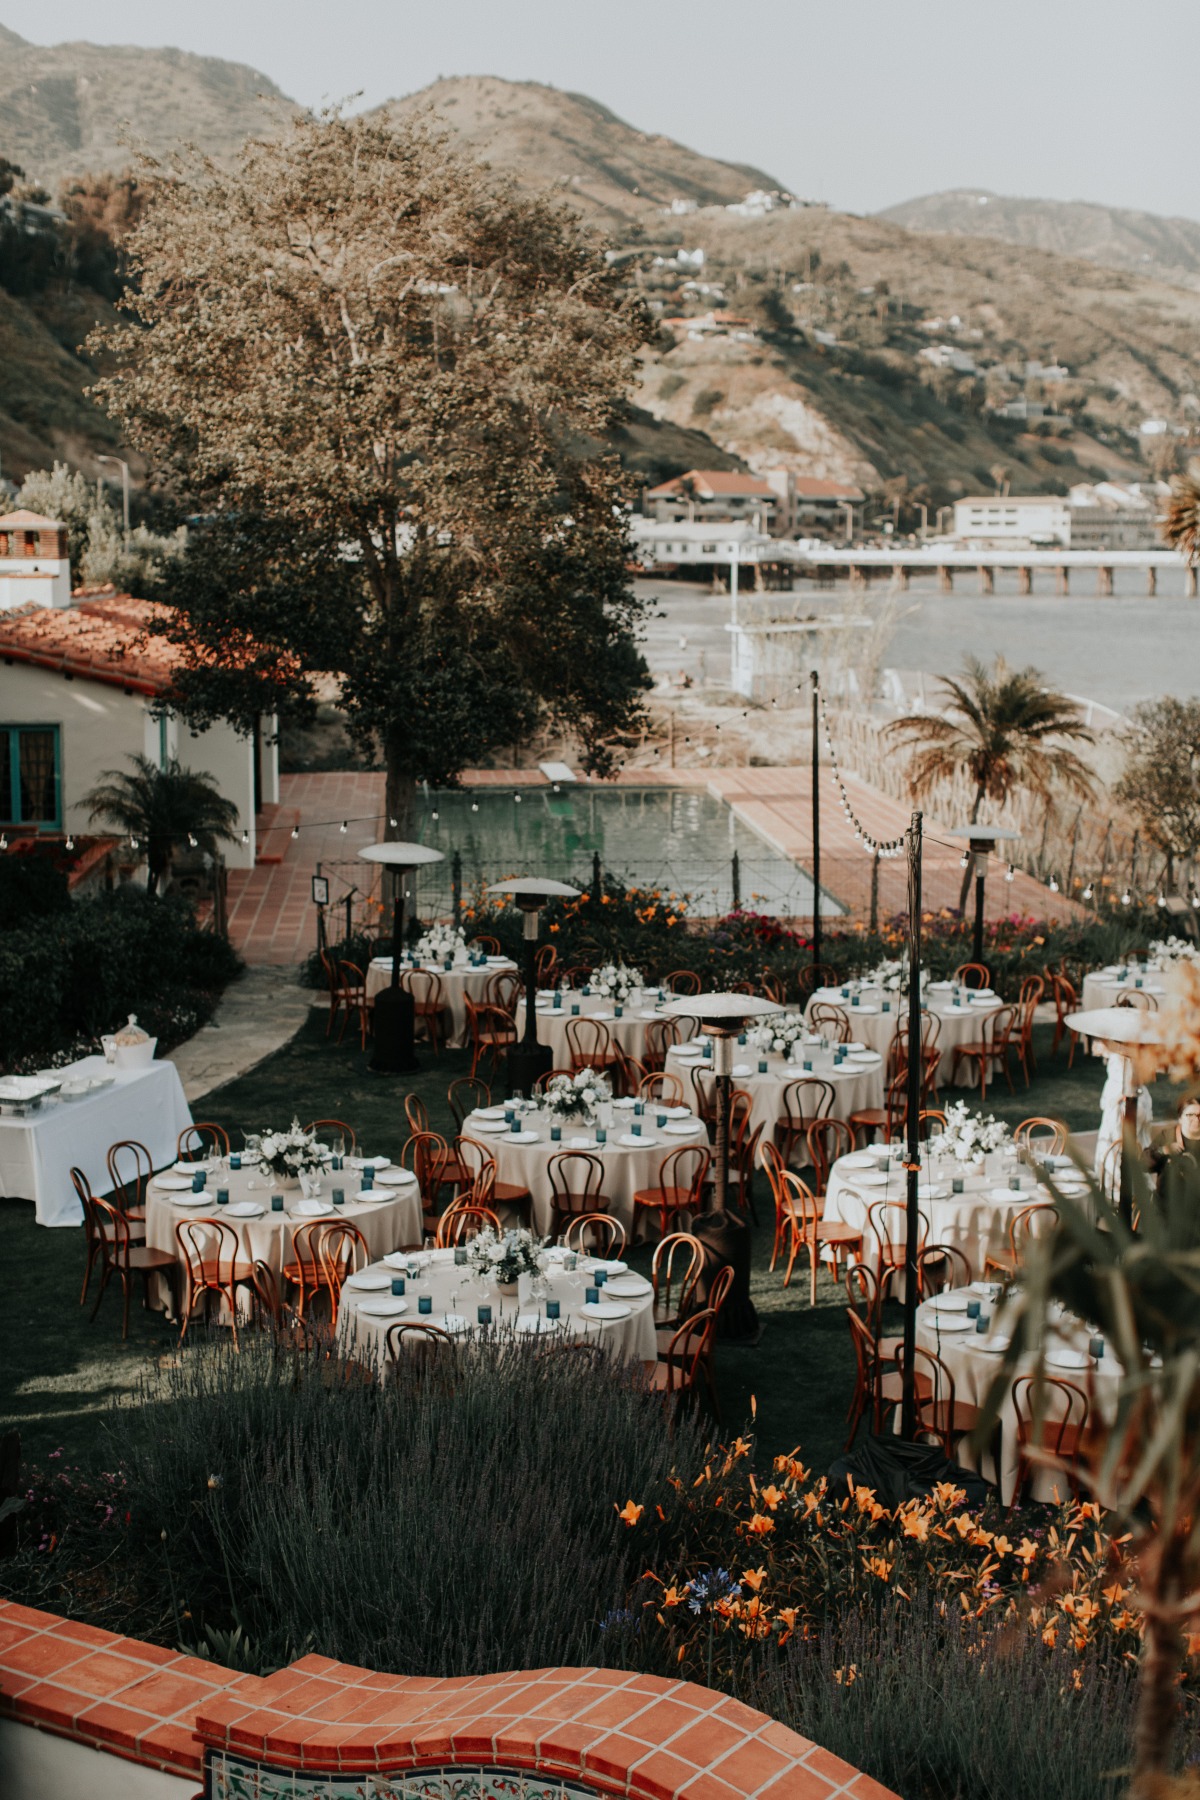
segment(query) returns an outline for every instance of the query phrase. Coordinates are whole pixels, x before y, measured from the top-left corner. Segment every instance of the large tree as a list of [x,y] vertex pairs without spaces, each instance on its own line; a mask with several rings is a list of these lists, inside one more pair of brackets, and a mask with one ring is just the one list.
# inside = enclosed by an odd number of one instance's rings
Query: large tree
[[631,385],[648,322],[591,236],[567,209],[499,183],[420,122],[391,126],[333,115],[295,121],[270,141],[251,142],[230,170],[198,158],[153,184],[143,219],[129,241],[136,328],[100,334],[111,368],[99,388],[129,437],[205,517],[161,596],[176,603],[183,703],[196,723],[222,713],[246,725],[269,707],[305,699],[319,673],[337,674],[352,731],[386,766],[388,815],[406,831],[417,779],[452,780],[462,768],[549,722],[576,735],[591,768],[610,766],[610,739],[634,723],[647,677],[633,638],[638,608],[626,578],[625,485],[618,463],[600,447]]
[[1180,700],[1169,696],[1137,705],[1125,734],[1126,762],[1114,792],[1138,817],[1148,839],[1166,855],[1168,887],[1174,885],[1176,860],[1194,859],[1200,850],[1200,699]]

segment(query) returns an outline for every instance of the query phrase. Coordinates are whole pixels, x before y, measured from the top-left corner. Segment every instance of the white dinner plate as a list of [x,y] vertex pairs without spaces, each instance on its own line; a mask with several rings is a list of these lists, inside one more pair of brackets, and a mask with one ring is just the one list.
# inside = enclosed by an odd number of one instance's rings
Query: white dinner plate
[[388,1297],[364,1301],[359,1304],[357,1310],[362,1314],[373,1317],[385,1318],[399,1316],[408,1310],[408,1303],[405,1297],[390,1295]]
[[199,1194],[192,1193],[190,1189],[185,1193],[172,1193],[171,1198],[171,1203],[178,1206],[193,1207],[204,1209],[209,1207],[212,1203],[211,1196],[203,1192]]
[[561,1320],[551,1320],[541,1314],[519,1314],[516,1321],[516,1331],[524,1335],[536,1335],[542,1333],[553,1332],[561,1329]]
[[874,1169],[876,1165],[876,1158],[868,1151],[850,1152],[839,1159],[836,1166],[840,1169]]
[[631,1316],[632,1308],[627,1304],[617,1301],[607,1301],[602,1299],[597,1302],[585,1302],[580,1309],[581,1315],[591,1319],[607,1321],[614,1321]]
[[375,1186],[370,1189],[363,1188],[346,1196],[351,1203],[379,1204],[391,1202],[398,1196],[390,1186]]
[[452,1335],[457,1335],[469,1332],[472,1328],[472,1321],[464,1315],[448,1311],[438,1322],[443,1329]]
[[988,1198],[998,1204],[1008,1203],[1013,1204],[1030,1204],[1036,1196],[1029,1190],[1016,1190],[998,1186],[988,1190]]
[[502,1115],[499,1119],[478,1117],[472,1122],[469,1129],[473,1131],[479,1131],[487,1134],[494,1135],[507,1132],[508,1127]]
[[216,1166],[214,1159],[202,1159],[190,1160],[180,1159],[172,1168],[171,1172],[180,1175],[193,1173],[202,1171],[211,1172]]
[[598,1148],[597,1140],[592,1136],[584,1134],[572,1135],[569,1139],[563,1140],[562,1145],[563,1149],[586,1151]]
[[623,1275],[628,1271],[628,1264],[621,1260],[596,1258],[585,1258],[585,1269],[598,1270],[604,1271],[611,1277]]
[[634,1098],[629,1096],[614,1099],[611,1104],[615,1110],[632,1111],[637,1103]]
[[688,1121],[670,1121],[662,1128],[665,1133],[677,1136],[686,1137],[693,1136],[702,1129],[701,1121],[693,1119]]
[[880,1052],[869,1051],[851,1052],[846,1061],[860,1068],[872,1067],[883,1059]]
[[966,1313],[969,1303],[967,1296],[961,1293],[950,1292],[936,1296],[932,1302],[932,1307],[935,1312],[942,1313]]
[[495,955],[489,954],[486,958],[488,965],[495,967],[510,965],[511,959],[504,955]]
[[856,1187],[864,1186],[871,1187],[882,1187],[888,1185],[889,1175],[879,1169],[856,1172],[853,1178],[852,1185]]
[[1090,1358],[1087,1354],[1063,1346],[1046,1351],[1045,1361],[1048,1365],[1066,1370],[1082,1371],[1090,1366]]
[[666,1113],[668,1118],[674,1120],[692,1119],[691,1109],[685,1105],[670,1105],[657,1109]]
[[384,1156],[367,1157],[352,1155],[345,1158],[347,1167],[361,1169],[369,1166],[379,1169],[390,1167],[391,1158]]
[[331,1202],[313,1199],[303,1199],[292,1209],[293,1215],[305,1218],[315,1218],[327,1216],[332,1213],[334,1209]]
[[934,1323],[934,1328],[936,1332],[943,1335],[951,1333],[963,1333],[974,1329],[974,1322],[964,1314],[947,1313],[938,1315]]
[[376,1187],[402,1187],[416,1184],[417,1176],[410,1171],[400,1168],[391,1168],[376,1175]]
[[488,1119],[498,1119],[503,1120],[505,1116],[505,1109],[502,1105],[489,1106],[477,1109],[474,1116],[477,1120]]
[[[191,1191],[191,1178],[169,1174],[164,1174],[155,1177],[153,1185],[158,1189],[173,1192]],[[198,1194],[197,1199],[203,1197]]]
[[223,1213],[230,1217],[248,1219],[263,1216],[265,1210],[261,1204],[256,1201],[247,1200],[230,1203],[226,1208],[221,1209]]
[[355,1290],[373,1292],[390,1292],[391,1275],[378,1269],[367,1268],[347,1276],[344,1285]]
[[744,1063],[736,1063],[732,1065],[731,1074],[736,1077],[744,1077],[753,1075],[756,1071],[750,1064]]
[[[387,1254],[381,1259],[384,1264],[400,1273],[406,1273],[410,1264],[417,1268],[421,1267],[419,1252],[396,1251]],[[469,1274],[469,1269],[464,1271]]]
[[1000,1355],[1007,1351],[1011,1341],[1009,1337],[988,1335],[976,1339],[975,1349],[990,1355]]
[[652,1284],[639,1275],[632,1273],[614,1278],[605,1283],[605,1292],[622,1299],[638,1299],[649,1295],[653,1291]]
[[635,1136],[631,1133],[622,1133],[617,1141],[622,1147],[637,1148],[645,1148],[654,1147],[658,1141],[655,1137],[645,1135]]
[[947,1197],[949,1191],[944,1185],[918,1181],[918,1201],[931,1201]]

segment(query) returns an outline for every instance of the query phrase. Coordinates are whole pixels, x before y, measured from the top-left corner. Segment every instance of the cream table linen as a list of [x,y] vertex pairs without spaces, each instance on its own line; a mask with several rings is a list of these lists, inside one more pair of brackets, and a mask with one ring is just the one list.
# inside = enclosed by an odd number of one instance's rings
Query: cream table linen
[[[907,1026],[907,1001],[901,997],[867,985],[853,988],[850,995],[844,997],[840,988],[818,990],[811,998],[808,1010],[819,1003],[840,1006],[847,1013],[853,1038],[883,1053],[885,1058],[898,1026]],[[937,1045],[939,1052],[938,1083],[945,1086],[951,1079],[956,1046],[980,1039],[982,1022],[993,1019],[1004,1003],[995,997],[986,1005],[965,999],[956,1007],[951,994],[935,986],[927,991],[924,1008],[939,1021]],[[960,1063],[955,1084],[963,1087],[978,1086],[977,1064]],[[859,1004],[852,1004],[857,991]],[[882,1011],[885,1002],[890,1009]]]
[[[773,1055],[763,1058],[750,1046],[734,1046],[734,1068],[751,1071],[733,1074],[733,1086],[751,1095],[751,1127],[763,1126],[763,1140],[768,1139],[784,1112],[783,1097],[785,1088],[793,1081],[809,1078],[829,1081],[835,1091],[830,1111],[833,1116],[848,1120],[852,1112],[881,1107],[884,1100],[883,1059],[860,1069],[849,1059],[835,1068],[831,1053],[822,1052],[818,1046],[805,1047],[800,1054],[813,1060],[812,1071],[805,1071],[782,1056]],[[667,1053],[665,1067],[682,1081],[686,1103],[695,1104],[692,1071],[699,1068],[702,1088],[711,1096],[715,1078],[706,1071],[706,1064],[673,1046]],[[768,1063],[767,1073],[757,1073],[760,1059]]]
[[[572,1005],[580,1008],[579,1017],[593,1017],[605,1024],[610,1037],[627,1054],[640,1061],[645,1053],[645,1034],[647,1025],[660,1015],[655,1008],[657,993],[652,989],[644,996],[636,994],[629,1004],[623,1004],[621,1019],[615,1018],[615,1004],[611,999],[593,994],[585,995],[579,990],[562,990],[562,1005],[555,1008],[551,993],[543,990],[545,997],[536,1006],[539,1042],[549,1047],[553,1057],[553,1068],[562,1069],[570,1068],[571,1056],[567,1035],[567,1026],[572,1017]],[[522,999],[517,1002],[516,1021],[519,1037],[524,1028],[525,1003]]]
[[[587,1153],[600,1157],[605,1171],[603,1191],[612,1213],[632,1236],[634,1221],[633,1197],[636,1191],[656,1185],[662,1162],[673,1150],[692,1145],[707,1146],[707,1136],[699,1120],[693,1120],[693,1131],[687,1136],[665,1132],[656,1126],[657,1108],[650,1107],[641,1122],[647,1143],[637,1148],[618,1144],[615,1139],[629,1131],[634,1117],[628,1110],[615,1109],[606,1147],[591,1143]],[[595,1140],[595,1129],[576,1122],[563,1123],[561,1142],[550,1140],[551,1117],[539,1110],[524,1115],[523,1127],[538,1134],[536,1143],[516,1143],[508,1132],[493,1133],[480,1129],[482,1121],[476,1112],[465,1121],[463,1135],[486,1147],[497,1158],[497,1180],[526,1187],[532,1195],[534,1228],[540,1235],[549,1236],[553,1221],[553,1196],[548,1167],[552,1155],[576,1148],[571,1140],[580,1136]]]
[[97,1197],[111,1192],[105,1157],[111,1144],[128,1138],[144,1143],[156,1167],[173,1162],[179,1133],[193,1122],[175,1064],[159,1059],[142,1069],[115,1071],[102,1056],[92,1056],[56,1073],[59,1077],[116,1075],[111,1085],[75,1100],[55,1099],[25,1118],[0,1117],[0,1194],[34,1201],[38,1224],[54,1226],[79,1225],[84,1215],[69,1175],[73,1165],[82,1169]]
[[[502,1294],[490,1283],[486,1294],[472,1281],[470,1268],[453,1265],[453,1250],[436,1251],[422,1273],[432,1300],[432,1313],[423,1317],[418,1311],[418,1281],[408,1280],[404,1314],[383,1319],[360,1311],[362,1303],[387,1297],[385,1293],[370,1293],[350,1287],[343,1288],[337,1328],[338,1341],[347,1352],[368,1353],[373,1361],[384,1362],[387,1330],[398,1321],[444,1326],[446,1312],[452,1309],[475,1325],[479,1303],[491,1305],[493,1325],[512,1327],[520,1314],[545,1313],[545,1305]],[[652,1308],[653,1290],[641,1297],[622,1300],[631,1312],[620,1320],[591,1320],[581,1311],[588,1273],[594,1266],[590,1259],[580,1258],[578,1287],[573,1286],[565,1268],[551,1266],[547,1274],[549,1297],[560,1301],[561,1317],[557,1334],[541,1333],[530,1341],[550,1344],[557,1339],[596,1342],[618,1361],[655,1363],[658,1355]],[[398,1271],[382,1265],[389,1276]]]
[[[465,998],[479,1005],[486,1001],[488,984],[495,974],[516,972],[516,964],[507,959],[479,967],[460,965],[447,970],[438,964],[425,964],[420,966],[439,977],[450,1017],[450,1029],[443,1041],[448,1048],[462,1048],[468,1044]],[[391,984],[392,958],[374,958],[366,969],[366,989],[368,1002],[372,1003],[379,992]]]

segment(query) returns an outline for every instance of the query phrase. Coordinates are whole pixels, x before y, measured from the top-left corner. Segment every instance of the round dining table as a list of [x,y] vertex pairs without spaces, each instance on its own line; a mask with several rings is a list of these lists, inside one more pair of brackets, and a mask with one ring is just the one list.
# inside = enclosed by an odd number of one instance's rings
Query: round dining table
[[549,1164],[555,1153],[578,1149],[600,1158],[604,1167],[604,1205],[600,1208],[618,1219],[632,1238],[636,1224],[633,1203],[634,1192],[656,1186],[664,1158],[679,1147],[708,1144],[704,1124],[685,1109],[663,1110],[649,1103],[639,1118],[633,1100],[616,1100],[602,1111],[606,1141],[599,1143],[596,1127],[576,1121],[561,1122],[561,1139],[551,1139],[550,1132],[558,1122],[541,1109],[527,1107],[515,1121],[519,1128],[515,1133],[504,1119],[504,1107],[480,1109],[467,1117],[461,1134],[487,1148],[496,1157],[498,1181],[527,1188],[532,1196],[534,1229],[542,1236],[552,1236],[554,1209]]
[[[280,1190],[277,1182],[250,1165],[236,1170],[213,1158],[206,1165],[206,1187],[199,1193],[192,1192],[192,1176],[182,1163],[151,1178],[146,1195],[146,1243],[149,1248],[167,1252],[183,1261],[175,1228],[187,1218],[217,1218],[237,1234],[240,1259],[266,1262],[278,1279],[291,1256],[293,1235],[301,1226],[320,1220],[329,1224],[343,1219],[362,1232],[370,1257],[421,1244],[423,1227],[422,1203],[416,1178],[380,1157],[372,1159],[376,1184],[369,1192],[363,1191],[361,1165],[326,1171],[311,1198],[299,1190]],[[217,1203],[218,1188],[229,1191],[229,1204]],[[334,1205],[333,1189],[343,1190],[345,1202]],[[158,1291],[157,1304],[166,1305],[165,1285]],[[272,1208],[272,1194],[283,1202],[280,1209]],[[201,1166],[194,1162],[185,1166],[189,1171]]]
[[[1114,1006],[1126,995],[1144,993],[1149,996],[1155,1007],[1162,1007],[1168,996],[1175,991],[1176,983],[1172,972],[1139,965],[1124,964],[1094,970],[1084,976],[1081,997],[1081,1010],[1095,1010]],[[1135,998],[1133,1004],[1144,1004]]]
[[[918,1189],[919,1210],[927,1222],[926,1242],[953,1246],[965,1255],[973,1278],[982,1278],[988,1253],[1008,1250],[1011,1223],[1020,1209],[1036,1203],[1052,1203],[1053,1195],[1038,1181],[1032,1168],[1018,1159],[1012,1147],[988,1154],[978,1166],[930,1154],[932,1139],[923,1146]],[[823,1217],[864,1229],[864,1259],[876,1269],[880,1263],[880,1247],[867,1226],[867,1210],[878,1200],[897,1204],[879,1218],[893,1247],[903,1243],[907,1192],[904,1143],[897,1141],[890,1146],[878,1145],[841,1157],[830,1167]],[[1061,1157],[1054,1178],[1061,1191],[1083,1201],[1089,1192],[1086,1181],[1069,1160]]]
[[[954,1400],[981,1407],[1001,1368],[1001,1356],[1009,1341],[1003,1297],[997,1285],[980,1282],[967,1288],[952,1289],[925,1299],[916,1311],[916,1341],[920,1348],[939,1357],[954,1381]],[[1110,1344],[1085,1323],[1056,1307],[1045,1359],[1045,1376],[1081,1390],[1092,1413],[1110,1420],[1115,1414],[1122,1370]],[[999,1413],[1000,1492],[1005,1504],[1013,1497],[1019,1458],[1017,1413],[1012,1392],[1014,1382],[1033,1372],[1034,1357],[1026,1355],[1006,1378]],[[1066,1476],[1060,1471],[1034,1464],[1030,1488],[1033,1498],[1047,1503],[1070,1496]],[[991,1449],[979,1455],[965,1438],[956,1445],[955,1459],[991,1478],[994,1473]],[[1046,1419],[1062,1419],[1069,1396],[1049,1386],[1046,1398]],[[969,1315],[978,1306],[979,1318]]]
[[[922,1008],[938,1021],[936,1044],[940,1054],[937,1078],[940,1085],[950,1084],[953,1075],[956,1087],[978,1086],[978,1063],[964,1060],[954,1069],[954,1051],[960,1045],[980,1040],[983,1028],[1005,1004],[990,990],[971,990],[948,981],[927,983]],[[885,1057],[898,1027],[908,1027],[907,998],[868,982],[857,982],[815,991],[806,1008],[807,1018],[818,1005],[833,1005],[846,1012],[853,1038],[881,1052]]]
[[[488,957],[484,965],[474,965],[468,962],[456,963],[449,969],[436,962],[422,963],[416,966],[438,977],[450,1019],[449,1029],[442,1032],[442,1044],[448,1048],[464,1048],[468,1042],[465,1000],[469,998],[475,1005],[486,1002],[489,983],[495,974],[516,972],[516,965],[509,957]],[[392,966],[391,957],[373,958],[366,969],[366,990],[368,1003],[372,1003],[379,992],[390,985]],[[401,963],[401,972],[415,965]],[[426,1030],[423,1021],[418,1021],[420,1031]]]
[[[467,1338],[498,1328],[547,1343],[581,1341],[598,1344],[617,1361],[655,1363],[657,1356],[652,1284],[622,1264],[584,1256],[566,1260],[553,1248],[546,1250],[545,1298],[534,1298],[527,1277],[521,1284],[524,1294],[503,1294],[491,1280],[478,1280],[468,1263],[456,1263],[454,1249],[438,1249],[428,1253],[393,1255],[348,1278],[342,1290],[337,1325],[337,1340],[348,1353],[367,1356],[376,1367],[384,1365],[387,1332],[396,1323],[425,1324]],[[587,1301],[587,1291],[600,1267],[607,1271],[598,1306]],[[547,1301],[558,1301],[560,1319],[547,1317]],[[404,1280],[405,1294],[394,1295],[391,1287],[397,1275]],[[479,1307],[490,1308],[490,1324],[480,1324]],[[429,1312],[419,1310],[422,1296],[430,1302]]]
[[[848,1047],[848,1054],[838,1063],[833,1048],[824,1049],[816,1042],[798,1045],[794,1059],[772,1053],[764,1055],[751,1046],[735,1046],[732,1072],[733,1086],[751,1095],[751,1130],[763,1125],[762,1142],[770,1138],[776,1125],[784,1116],[784,1092],[790,1082],[812,1078],[828,1081],[835,1091],[829,1114],[848,1121],[852,1113],[884,1105],[884,1057],[866,1046]],[[704,1055],[706,1040],[702,1037],[682,1046],[671,1046],[664,1065],[683,1085],[685,1101],[696,1103],[695,1084],[698,1080],[707,1102],[715,1091],[711,1058]]]
[[[646,1026],[660,1016],[657,990],[635,991],[626,1003],[617,1003],[609,997],[574,989],[540,990],[535,1003],[539,1042],[551,1049],[554,1069],[568,1069],[571,1065],[571,1051],[567,1033],[571,1019],[581,1017],[594,1019],[604,1024],[610,1037],[627,1054],[640,1062],[646,1052]],[[525,1003],[522,997],[516,1005],[516,1024],[519,1037],[524,1029]],[[617,1004],[621,1005],[621,1017],[616,1016]]]

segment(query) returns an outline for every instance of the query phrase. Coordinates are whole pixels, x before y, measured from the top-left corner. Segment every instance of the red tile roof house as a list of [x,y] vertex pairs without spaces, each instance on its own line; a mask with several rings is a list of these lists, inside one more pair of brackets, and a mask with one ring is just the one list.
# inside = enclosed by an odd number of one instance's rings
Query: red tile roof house
[[777,1722],[737,1701],[688,1682],[595,1668],[555,1668],[450,1680],[380,1674],[313,1655],[263,1679],[9,1602],[0,1601],[0,1796],[14,1800],[191,1800],[201,1789],[206,1800],[897,1800],[880,1784]]
[[174,716],[155,717],[154,704],[170,697],[174,651],[165,638],[148,635],[147,626],[167,609],[107,590],[73,595],[68,603],[0,609],[0,826],[11,839],[17,832],[54,836],[93,830],[81,799],[105,770],[128,768],[127,757],[138,752],[161,766],[172,755],[187,767],[209,774],[238,809],[238,837],[224,849],[230,868],[254,868],[256,849],[256,816],[263,805],[278,801],[278,759],[274,718],[264,716],[254,736],[240,736],[231,725],[219,724],[197,735]]
[[646,491],[643,511],[660,521],[691,520],[752,520],[764,529],[778,500],[773,488],[759,477],[735,471],[692,470]]

